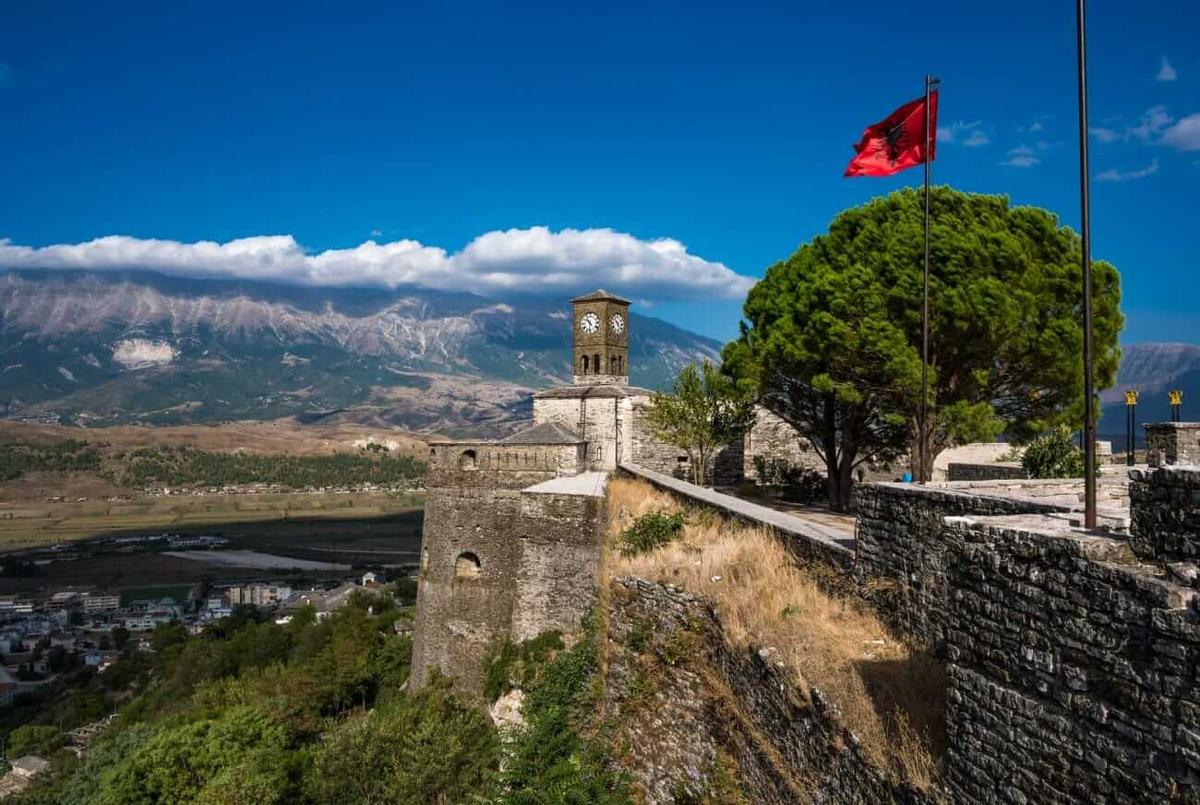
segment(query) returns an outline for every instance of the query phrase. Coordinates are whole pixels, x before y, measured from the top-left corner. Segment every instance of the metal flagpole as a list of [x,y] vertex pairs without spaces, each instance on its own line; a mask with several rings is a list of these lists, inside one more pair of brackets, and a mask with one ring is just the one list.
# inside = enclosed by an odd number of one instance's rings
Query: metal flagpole
[[924,264],[923,279],[921,395],[918,418],[918,456],[917,479],[919,484],[926,483],[927,396],[929,349],[929,293],[930,189],[931,167],[930,149],[931,143],[931,111],[930,104],[932,87],[940,82],[933,75],[927,74],[925,79],[924,166]]
[[1092,293],[1090,239],[1090,196],[1089,173],[1086,51],[1086,0],[1077,0],[1077,39],[1081,208],[1081,229],[1083,300],[1084,419],[1083,430],[1085,469],[1085,505],[1084,528],[1091,529],[1096,528],[1096,478],[1095,445],[1096,433],[1093,391],[1092,318]]

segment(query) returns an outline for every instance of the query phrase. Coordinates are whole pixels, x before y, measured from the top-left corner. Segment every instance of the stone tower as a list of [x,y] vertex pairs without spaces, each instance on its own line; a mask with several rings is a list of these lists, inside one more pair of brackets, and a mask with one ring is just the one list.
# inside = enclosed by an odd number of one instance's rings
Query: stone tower
[[627,385],[629,372],[628,359],[628,310],[631,302],[602,290],[598,290],[573,299],[574,381],[576,385]]

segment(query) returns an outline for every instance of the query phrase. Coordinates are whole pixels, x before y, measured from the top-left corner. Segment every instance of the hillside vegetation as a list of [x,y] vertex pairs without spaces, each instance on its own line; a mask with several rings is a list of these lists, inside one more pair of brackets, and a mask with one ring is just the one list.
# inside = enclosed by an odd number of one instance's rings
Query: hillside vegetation
[[[937,780],[938,758],[944,747],[944,670],[931,657],[893,638],[879,620],[857,600],[832,594],[817,581],[824,570],[800,567],[777,540],[762,530],[728,523],[706,510],[687,511],[674,498],[641,481],[614,478],[608,489],[609,537],[616,549],[610,564],[610,575],[634,577],[676,585],[714,601],[725,637],[742,647],[774,647],[802,690],[818,689],[840,708],[845,725],[857,735],[868,755],[882,768],[921,788],[930,788]],[[667,522],[674,526],[666,539],[644,540],[638,524]]]

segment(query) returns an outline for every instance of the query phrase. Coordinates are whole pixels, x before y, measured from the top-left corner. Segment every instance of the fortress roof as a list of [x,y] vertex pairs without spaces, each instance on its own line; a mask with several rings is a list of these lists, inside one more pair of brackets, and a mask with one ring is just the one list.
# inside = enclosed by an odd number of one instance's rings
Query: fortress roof
[[601,301],[606,300],[613,301],[627,305],[632,303],[629,300],[622,298],[603,289],[598,289],[595,291],[575,298],[570,301],[574,303],[589,301]]
[[585,440],[574,431],[557,423],[546,422],[531,427],[518,432],[500,441],[506,444],[535,444],[539,445],[556,444],[579,444]]

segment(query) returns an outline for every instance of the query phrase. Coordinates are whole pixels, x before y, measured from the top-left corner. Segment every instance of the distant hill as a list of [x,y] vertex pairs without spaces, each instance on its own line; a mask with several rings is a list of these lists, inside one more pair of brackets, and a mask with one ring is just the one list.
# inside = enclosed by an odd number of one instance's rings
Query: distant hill
[[1124,390],[1133,388],[1141,393],[1137,410],[1139,445],[1144,434],[1141,428],[1141,423],[1170,420],[1170,412],[1167,391],[1178,388],[1184,392],[1182,415],[1185,420],[1194,421],[1200,420],[1200,345],[1184,343],[1147,342],[1124,347],[1116,385],[1101,394],[1102,410],[1099,431],[1103,438],[1111,438],[1118,450],[1123,448],[1125,435]]
[[[134,423],[171,424],[296,416],[313,421],[333,416],[341,421],[445,433],[498,431],[529,415],[530,392],[569,380],[571,366],[567,300],[502,302],[468,294],[413,289],[315,288],[247,281],[182,279],[145,272],[0,271],[0,417],[95,425]],[[663,387],[688,362],[717,356],[720,343],[634,312],[630,321],[632,383],[652,387]]]

